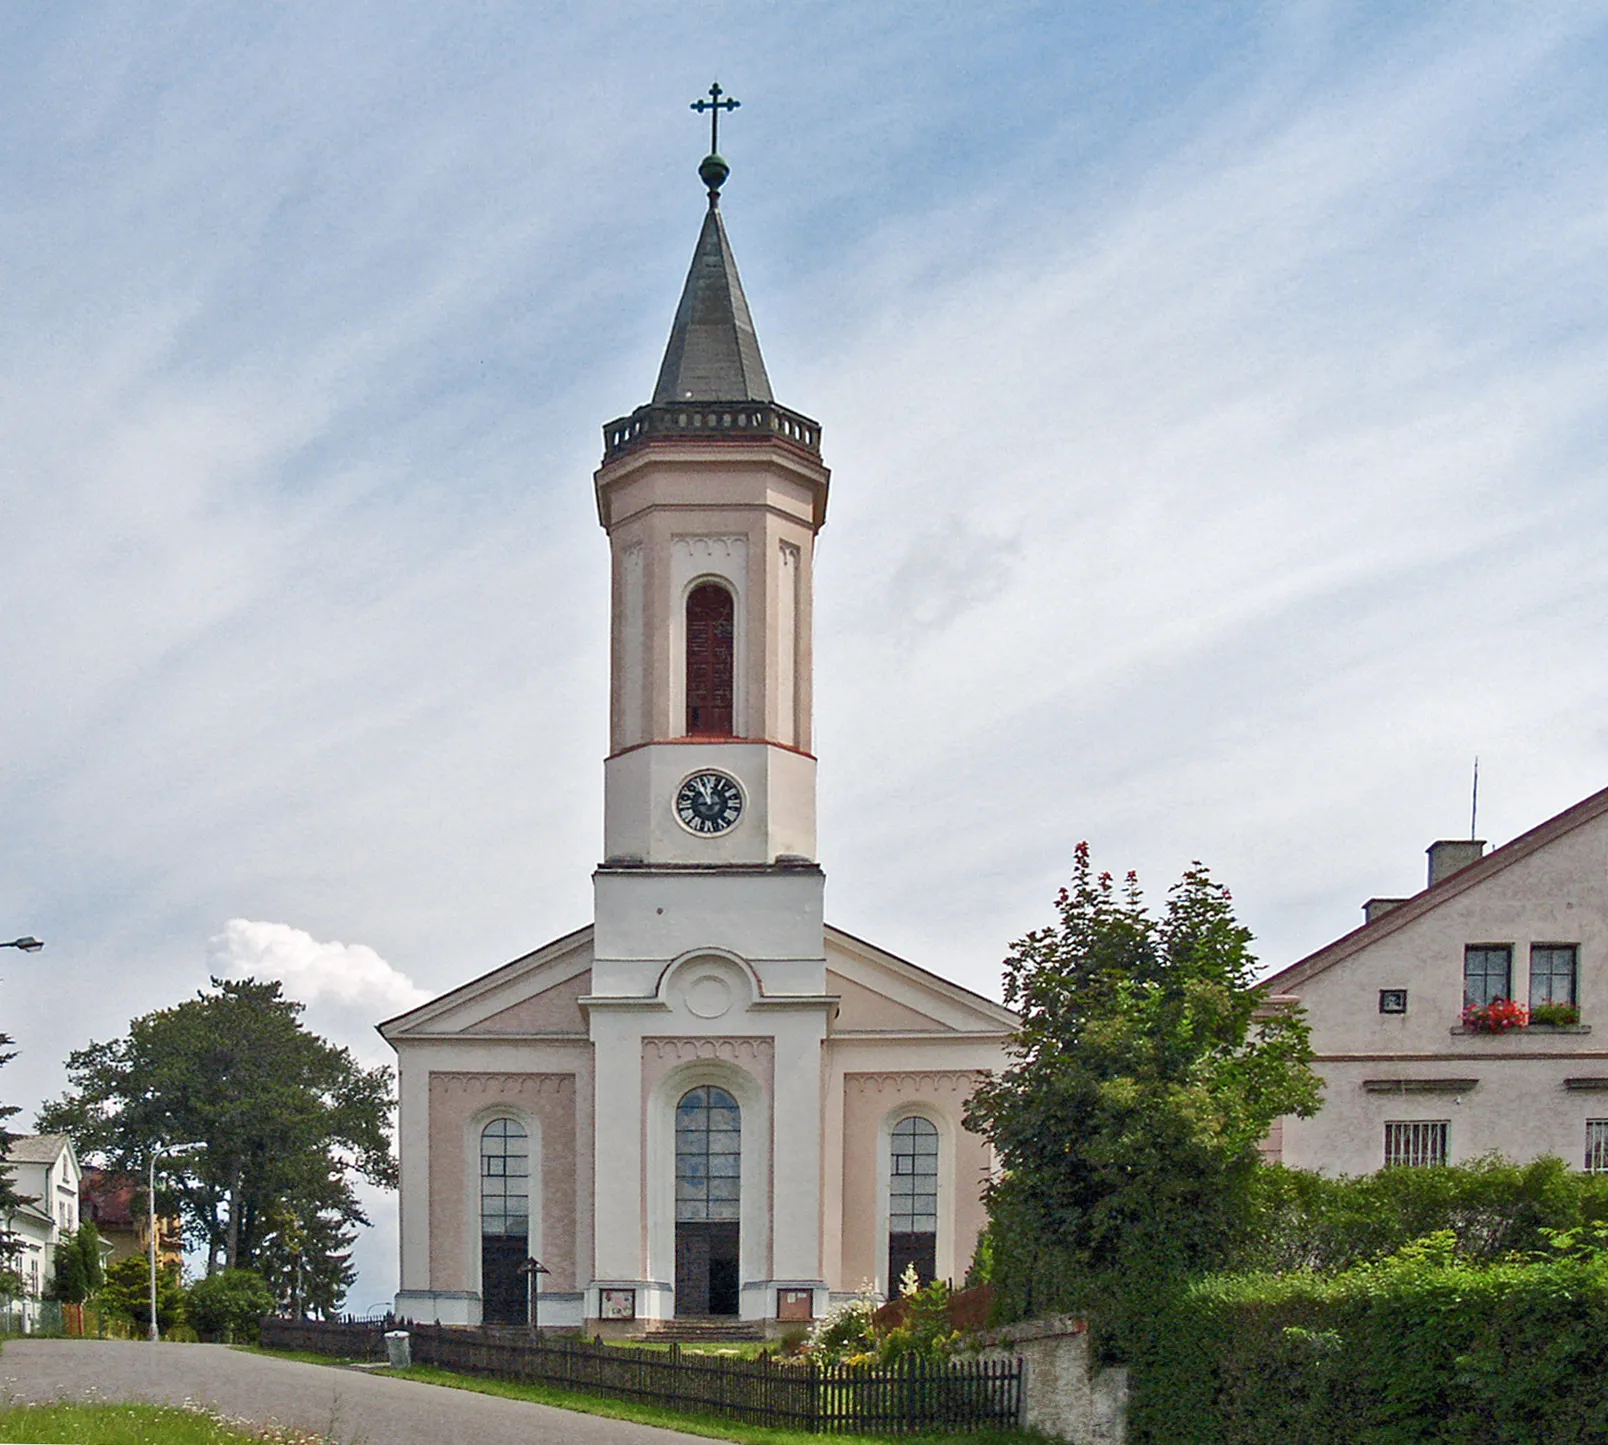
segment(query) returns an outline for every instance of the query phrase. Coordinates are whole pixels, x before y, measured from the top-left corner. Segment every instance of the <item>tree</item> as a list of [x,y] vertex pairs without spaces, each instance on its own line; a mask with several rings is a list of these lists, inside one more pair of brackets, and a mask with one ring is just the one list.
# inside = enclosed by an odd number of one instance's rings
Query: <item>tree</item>
[[94,1155],[114,1169],[141,1172],[157,1146],[195,1143],[201,1147],[163,1162],[157,1214],[179,1208],[190,1236],[206,1246],[209,1275],[218,1269],[250,1266],[279,1248],[278,1234],[290,1219],[327,1253],[303,1266],[341,1290],[350,1277],[340,1253],[353,1239],[353,1226],[368,1223],[355,1197],[354,1177],[394,1188],[397,1173],[387,1128],[394,1101],[390,1068],[362,1069],[348,1052],[307,1031],[300,1022],[301,1005],[282,996],[278,982],[213,979],[211,989],[177,1005],[133,1019],[127,1037],[75,1051],[67,1061],[70,1090],[39,1113],[39,1128],[69,1133],[83,1155]]
[[1254,977],[1249,933],[1234,917],[1230,896],[1197,862],[1173,888],[1159,920],[1148,913],[1134,873],[1119,890],[1109,873],[1094,875],[1087,845],[1079,844],[1072,884],[1058,894],[1056,923],[1020,939],[1005,962],[1005,998],[1023,1014],[1007,1070],[979,1085],[968,1106],[967,1124],[992,1140],[1002,1171],[987,1189],[997,1309],[1009,1318],[1064,1309],[1095,1310],[1227,1261],[1246,1219],[1249,1187],[1259,1163],[1257,1146],[1275,1117],[1311,1114],[1320,1102],[1307,1028],[1299,1013],[1265,1010]]
[[68,1304],[81,1304],[104,1284],[100,1236],[94,1223],[86,1220],[54,1250],[52,1297]]
[[[21,1238],[8,1227],[12,1215],[31,1200],[16,1193],[13,1175],[8,1167],[0,1167],[0,1275],[15,1277],[14,1272],[7,1268],[21,1247]],[[8,1157],[17,1136],[5,1128],[5,1122],[20,1112],[18,1106],[0,1106],[0,1161]],[[0,1032],[0,1067],[15,1057],[15,1051],[6,1048],[13,1042],[9,1035]],[[18,1290],[4,1289],[5,1294],[20,1292],[20,1277],[16,1277]]]
[[[144,1332],[150,1324],[149,1268],[146,1257],[134,1255],[115,1260],[106,1267],[104,1281],[93,1297],[93,1302],[103,1313],[132,1321]],[[186,1295],[176,1263],[159,1266],[158,1275],[157,1312],[159,1329],[164,1336],[186,1321]]]

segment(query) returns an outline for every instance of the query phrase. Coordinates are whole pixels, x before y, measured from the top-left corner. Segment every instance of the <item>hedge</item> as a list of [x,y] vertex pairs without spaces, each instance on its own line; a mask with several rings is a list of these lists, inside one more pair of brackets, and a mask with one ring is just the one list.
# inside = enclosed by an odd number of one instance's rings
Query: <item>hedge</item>
[[1125,1342],[1130,1369],[1130,1439],[1137,1445],[1532,1445],[1608,1441],[1608,1257],[1589,1246],[1549,1257],[1473,1263],[1458,1256],[1456,1237],[1448,1230],[1407,1247],[1388,1259],[1334,1275],[1297,1274],[1220,1277],[1195,1282],[1133,1327]]

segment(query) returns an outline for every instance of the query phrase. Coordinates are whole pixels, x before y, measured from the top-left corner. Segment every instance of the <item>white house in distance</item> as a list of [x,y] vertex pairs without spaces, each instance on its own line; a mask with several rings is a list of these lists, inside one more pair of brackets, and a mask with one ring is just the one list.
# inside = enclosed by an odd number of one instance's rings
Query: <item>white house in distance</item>
[[16,1136],[2,1162],[18,1195],[28,1203],[0,1218],[0,1226],[20,1237],[22,1247],[11,1263],[22,1279],[23,1294],[14,1304],[24,1331],[31,1331],[37,1323],[39,1298],[53,1277],[54,1248],[78,1227],[81,1172],[75,1150],[67,1136],[56,1134]]
[[823,922],[824,874],[816,861],[811,642],[812,561],[829,494],[818,424],[774,401],[717,202],[727,167],[713,155],[702,166],[710,202],[651,403],[606,426],[595,499],[612,551],[611,739],[605,767],[604,860],[594,871],[595,921],[380,1027],[398,1053],[401,1263],[398,1316],[442,1323],[525,1322],[528,1259],[540,1261],[540,1322],[622,1333],[714,1316],[756,1327],[810,1319],[867,1281],[885,1293],[910,1263],[925,1277],[961,1277],[984,1219],[979,1193],[992,1164],[986,1143],[962,1126],[963,1107],[981,1073],[1001,1067],[1014,1013]]
[[[1311,1120],[1288,1118],[1275,1125],[1264,1152],[1293,1166],[1340,1174],[1369,1173],[1385,1165],[1466,1161],[1493,1152],[1520,1161],[1553,1154],[1585,1170],[1608,1170],[1608,789],[1594,794],[1487,855],[1480,841],[1441,841],[1429,848],[1429,887],[1409,899],[1369,899],[1364,925],[1266,980],[1271,1003],[1298,999],[1309,1013],[1318,1071],[1326,1081],[1323,1107]],[[1495,1033],[1465,1026],[1464,1011],[1499,999],[1562,1016],[1572,1007],[1579,1021],[1530,1024]]]

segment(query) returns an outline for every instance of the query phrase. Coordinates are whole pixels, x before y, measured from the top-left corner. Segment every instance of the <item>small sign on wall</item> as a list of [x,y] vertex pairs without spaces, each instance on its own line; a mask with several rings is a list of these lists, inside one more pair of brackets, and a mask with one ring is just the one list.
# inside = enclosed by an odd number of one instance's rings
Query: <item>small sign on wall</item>
[[636,1316],[636,1290],[632,1288],[606,1288],[601,1291],[601,1318],[607,1320],[634,1320]]
[[813,1290],[809,1289],[785,1288],[778,1291],[778,1319],[782,1321],[808,1321],[812,1319]]

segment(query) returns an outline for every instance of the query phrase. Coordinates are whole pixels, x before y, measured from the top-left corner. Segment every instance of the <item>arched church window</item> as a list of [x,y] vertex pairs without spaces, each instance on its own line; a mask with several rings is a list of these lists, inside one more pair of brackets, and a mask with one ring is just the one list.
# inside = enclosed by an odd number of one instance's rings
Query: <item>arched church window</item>
[[937,1204],[939,1139],[937,1127],[929,1120],[915,1115],[901,1120],[893,1128],[891,1145],[889,1213],[889,1293],[897,1292],[908,1268],[913,1266],[922,1285],[933,1280],[936,1270]]
[[686,606],[686,734],[732,735],[734,715],[734,603],[732,593],[716,583],[702,583],[691,591]]
[[740,1296],[739,1264],[741,1124],[740,1108],[731,1094],[715,1085],[703,1085],[684,1093],[676,1108],[676,1313],[680,1316],[737,1315]]
[[521,1324],[526,1322],[525,1277],[518,1272],[529,1253],[529,1140],[524,1126],[514,1119],[500,1118],[487,1123],[480,1136],[480,1174],[482,1317],[486,1323]]

